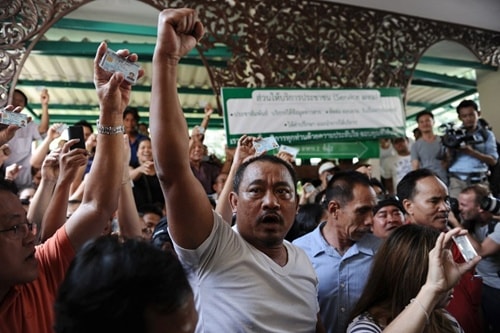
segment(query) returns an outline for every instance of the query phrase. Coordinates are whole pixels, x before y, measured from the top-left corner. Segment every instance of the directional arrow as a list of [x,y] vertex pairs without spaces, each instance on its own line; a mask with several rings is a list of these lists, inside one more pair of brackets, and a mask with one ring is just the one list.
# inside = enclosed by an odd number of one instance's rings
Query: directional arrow
[[307,145],[303,145],[296,147],[300,149],[297,158],[353,158],[355,157],[360,158],[379,158],[379,146],[377,140],[368,140],[363,142],[359,141],[333,142],[318,143]]

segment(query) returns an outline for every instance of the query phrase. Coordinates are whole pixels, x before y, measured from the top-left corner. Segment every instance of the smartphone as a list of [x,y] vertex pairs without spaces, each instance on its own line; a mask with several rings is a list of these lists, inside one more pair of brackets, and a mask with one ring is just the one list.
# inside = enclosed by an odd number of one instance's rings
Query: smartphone
[[459,249],[463,257],[467,262],[471,260],[477,256],[477,253],[470,242],[466,235],[458,235],[460,236],[455,236],[454,235],[453,240]]
[[79,139],[81,140],[71,147],[71,149],[73,149],[80,148],[85,149],[85,142],[83,128],[82,126],[69,126],[68,129],[68,136],[69,140],[74,139]]

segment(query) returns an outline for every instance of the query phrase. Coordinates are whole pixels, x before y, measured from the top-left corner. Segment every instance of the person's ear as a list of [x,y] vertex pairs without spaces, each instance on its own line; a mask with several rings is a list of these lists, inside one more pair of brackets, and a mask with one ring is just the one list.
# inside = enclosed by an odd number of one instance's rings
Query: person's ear
[[412,214],[413,216],[413,202],[408,199],[404,199],[402,202],[402,204],[407,214],[411,216]]
[[329,215],[333,215],[333,216],[337,217],[338,211],[340,210],[340,206],[338,202],[334,200],[330,200],[327,205],[327,210],[329,214]]
[[232,213],[235,214],[237,210],[238,199],[238,195],[234,192],[230,192],[229,197],[230,204],[232,209]]

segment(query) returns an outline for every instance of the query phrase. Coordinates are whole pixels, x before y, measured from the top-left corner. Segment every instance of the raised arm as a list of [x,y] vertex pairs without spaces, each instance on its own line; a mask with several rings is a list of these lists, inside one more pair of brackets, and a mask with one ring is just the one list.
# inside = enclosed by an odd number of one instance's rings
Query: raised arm
[[[113,74],[105,71],[99,67],[99,61],[106,52],[107,46],[104,42],[98,48],[94,62],[94,80],[100,104],[100,113],[96,151],[91,170],[86,180],[82,203],[64,225],[69,238],[76,251],[88,240],[98,236],[103,232],[110,218],[117,208],[118,199],[123,173],[123,125],[122,114],[130,99],[131,85],[124,78],[123,74],[118,72]],[[137,61],[137,55],[130,54],[128,50],[119,50],[118,55],[132,61]],[[143,76],[144,72],[141,68],[139,72],[139,77]]]
[[253,143],[257,138],[245,135],[244,135],[239,138],[231,167],[227,178],[223,188],[218,199],[216,207],[216,211],[222,216],[225,221],[231,223],[233,210],[230,203],[229,196],[233,189],[233,182],[236,172],[239,167],[246,159],[251,157],[255,155],[255,148],[253,147]]
[[205,107],[204,108],[204,117],[200,125],[200,126],[204,128],[205,131],[205,133],[208,128],[208,124],[211,116],[212,115],[214,110],[210,103],[207,103]]
[[49,127],[49,112],[48,108],[49,102],[49,97],[48,90],[46,89],[42,89],[40,96],[40,100],[42,108],[42,113],[40,123],[38,127],[39,133],[42,134],[46,133]]
[[46,136],[42,142],[33,152],[31,156],[30,161],[31,166],[37,168],[41,168],[42,164],[50,149],[50,145],[52,141],[61,135],[58,129],[64,124],[60,123],[57,123],[50,126]]
[[76,149],[70,150],[70,147],[77,143],[77,139],[73,139],[64,144],[59,155],[57,156],[59,169],[56,185],[52,194],[50,202],[46,209],[40,229],[40,240],[43,242],[54,234],[58,228],[62,226],[66,221],[66,215],[70,190],[70,186],[76,175],[79,168],[87,163],[87,151],[84,149]]
[[443,299],[443,295],[455,286],[464,273],[473,268],[482,258],[478,256],[466,263],[458,264],[454,262],[450,250],[452,240],[452,236],[459,234],[465,234],[465,230],[456,228],[447,232],[446,234],[442,233],[436,241],[436,245],[429,254],[429,268],[426,281],[413,301],[385,328],[383,332],[387,333],[392,332],[422,332],[429,315],[435,308],[439,301]]
[[48,154],[43,161],[41,168],[41,181],[30,203],[27,215],[29,221],[37,225],[37,230],[41,230],[43,218],[47,208],[51,200],[52,196],[57,180],[59,173],[59,157],[60,149],[57,149]]
[[130,147],[128,135],[124,135],[123,141],[124,147],[123,174],[117,213],[118,215],[118,222],[120,233],[120,235],[126,238],[137,238],[142,236],[142,225],[143,223],[140,218],[136,205],[131,184],[131,178],[129,173]]
[[185,248],[197,248],[210,234],[213,224],[213,217],[212,208],[207,196],[201,184],[195,177],[190,168],[188,151],[189,141],[187,124],[179,102],[177,91],[177,74],[179,60],[192,49],[203,35],[203,26],[198,20],[196,12],[191,9],[184,8],[180,9],[166,9],[159,14],[158,27],[158,36],[153,58],[152,86],[150,112],[151,117],[150,128],[155,166],[166,201],[166,207],[170,233],[175,242]]

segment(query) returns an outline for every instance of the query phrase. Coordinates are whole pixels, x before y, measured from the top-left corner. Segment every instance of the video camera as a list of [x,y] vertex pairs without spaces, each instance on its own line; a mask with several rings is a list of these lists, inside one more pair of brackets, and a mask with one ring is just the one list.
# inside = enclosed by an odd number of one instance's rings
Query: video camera
[[446,123],[439,126],[439,129],[443,131],[444,129],[444,135],[441,136],[442,141],[443,145],[449,148],[459,148],[460,146],[467,145],[479,144],[484,142],[481,136],[476,134],[469,134],[465,129],[461,128],[455,128],[454,123],[450,122],[451,123]]
[[486,210],[490,212],[495,215],[498,215],[500,212],[500,199],[494,197],[490,195],[490,196],[484,198],[480,203],[480,205],[481,209]]

